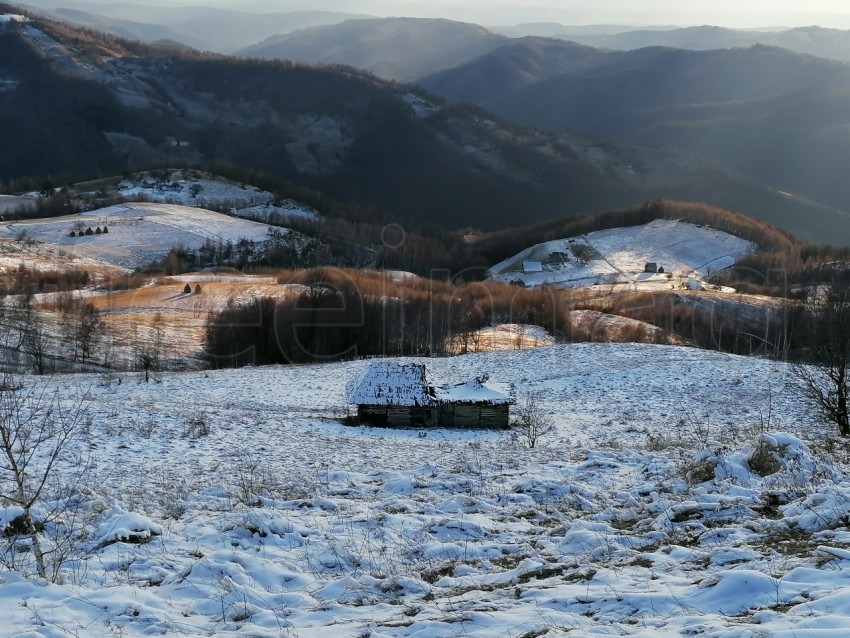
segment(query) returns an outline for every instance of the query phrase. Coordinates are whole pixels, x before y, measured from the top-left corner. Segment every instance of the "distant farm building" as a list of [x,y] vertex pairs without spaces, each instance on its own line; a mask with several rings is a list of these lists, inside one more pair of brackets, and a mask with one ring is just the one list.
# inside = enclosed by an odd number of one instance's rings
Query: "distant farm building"
[[541,261],[523,261],[522,264],[523,273],[527,274],[534,273],[539,273],[543,272],[543,267]]
[[565,252],[552,252],[549,256],[544,262],[546,265],[555,266],[565,265],[568,263],[569,259]]
[[424,365],[419,364],[376,361],[349,384],[348,403],[358,406],[358,418],[363,422],[376,425],[504,428],[509,426],[509,406],[515,401],[509,396],[485,385],[487,377],[475,378],[459,384],[435,386],[428,383]]
[[[655,273],[659,272],[659,267],[656,262],[647,262],[644,268],[644,272],[649,273]],[[663,267],[660,271],[663,272]]]

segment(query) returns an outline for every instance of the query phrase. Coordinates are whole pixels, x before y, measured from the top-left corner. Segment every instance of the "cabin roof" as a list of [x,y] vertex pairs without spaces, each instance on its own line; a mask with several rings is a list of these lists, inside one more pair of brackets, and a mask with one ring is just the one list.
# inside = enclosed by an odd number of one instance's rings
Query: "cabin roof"
[[439,403],[468,404],[507,405],[514,403],[512,397],[484,384],[488,378],[486,376],[474,378],[460,384],[448,384],[431,388],[435,399]]
[[348,392],[349,404],[366,405],[399,406],[423,406],[431,403],[427,388],[424,365],[409,363],[404,364],[388,361],[374,361],[358,376],[349,383]]

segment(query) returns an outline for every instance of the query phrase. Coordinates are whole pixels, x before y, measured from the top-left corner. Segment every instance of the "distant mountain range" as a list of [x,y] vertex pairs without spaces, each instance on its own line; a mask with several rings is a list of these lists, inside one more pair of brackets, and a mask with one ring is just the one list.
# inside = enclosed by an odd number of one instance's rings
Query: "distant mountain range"
[[731,168],[784,192],[842,209],[850,199],[850,183],[838,176],[850,157],[850,65],[760,45],[744,49],[698,51],[653,47],[626,52],[601,50],[549,39],[526,38],[514,41],[464,65],[423,78],[420,85],[449,100],[477,104],[516,124],[552,130],[577,132],[644,146],[684,149],[707,156]]
[[[30,22],[7,22],[0,30],[0,122],[15,124],[0,126],[0,180],[8,185],[17,178],[79,179],[140,168],[224,163],[271,174],[360,208],[366,213],[409,224],[492,229],[516,226],[560,215],[622,207],[655,197],[706,202],[765,219],[809,239],[850,244],[850,225],[843,211],[785,195],[757,180],[695,155],[661,148],[655,150],[566,133],[551,134],[506,124],[476,109],[447,105],[418,90],[346,68],[321,68],[271,61],[246,60],[132,43],[37,18]],[[0,13],[18,13],[18,8],[0,5]]]
[[[203,50],[231,53],[244,49],[258,57],[276,57],[302,61],[349,64],[389,78],[382,63],[395,64],[396,59],[412,58],[419,53],[434,58],[441,46],[447,47],[442,57],[453,61],[426,68],[424,74],[462,64],[486,50],[475,42],[486,39],[499,45],[500,39],[531,36],[562,39],[597,48],[632,50],[652,46],[661,46],[697,50],[748,47],[761,44],[843,61],[850,61],[850,31],[813,26],[793,28],[733,29],[707,25],[682,28],[668,25],[635,27],[623,24],[566,25],[553,22],[545,22],[485,27],[448,20],[404,18],[379,18],[365,14],[315,9],[255,11],[249,7],[243,10],[204,6],[159,6],[127,2],[118,3],[87,0],[30,0],[34,5],[21,5],[58,20],[148,42],[168,40]],[[330,30],[320,28],[338,24],[351,19],[364,19],[363,23]],[[296,30],[304,30],[296,39],[285,37]],[[415,73],[401,78],[396,74],[392,79],[410,79]]]
[[653,46],[661,46],[695,50],[708,50],[726,48],[747,48],[758,44],[783,48],[800,53],[843,61],[850,61],[850,31],[811,26],[788,29],[766,30],[739,30],[713,26],[686,27],[688,28],[624,30],[618,33],[589,33],[584,30],[573,30],[568,27],[561,31],[547,34],[560,39],[573,41],[598,48],[630,50]]
[[139,40],[145,42],[170,41],[205,51],[231,53],[271,36],[309,27],[335,23],[350,19],[369,16],[352,13],[304,10],[267,13],[257,13],[209,7],[162,6],[128,3],[100,4],[70,1],[54,7],[29,9],[53,19],[115,35]]
[[569,41],[599,49],[630,50],[656,46],[693,50],[711,50],[729,48],[748,48],[759,44],[841,61],[850,61],[850,31],[810,27],[773,31],[738,30],[711,26],[610,32],[618,27],[586,27],[564,32],[568,27],[546,23],[503,27],[497,33],[476,25],[445,20],[405,18],[375,18],[324,25],[276,35],[239,51],[238,55],[266,58],[288,59],[302,62],[347,64],[370,71],[388,79],[412,80],[422,75],[465,64],[479,56],[522,37],[544,37],[559,41]]

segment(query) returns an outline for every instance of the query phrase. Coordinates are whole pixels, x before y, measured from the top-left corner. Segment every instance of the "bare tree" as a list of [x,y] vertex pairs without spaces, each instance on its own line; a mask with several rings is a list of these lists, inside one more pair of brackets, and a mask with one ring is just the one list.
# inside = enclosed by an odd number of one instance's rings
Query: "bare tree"
[[62,320],[62,330],[67,341],[71,343],[73,359],[84,363],[91,360],[102,335],[102,321],[95,306],[90,303],[81,303],[76,299],[63,315]]
[[[58,516],[61,508],[46,503],[46,492],[58,466],[69,454],[84,431],[84,419],[88,400],[83,396],[67,410],[58,397],[44,386],[25,389],[7,374],[0,385],[0,501],[19,507],[21,512],[3,533],[10,536],[23,536],[29,538],[38,576],[48,578],[48,562],[42,540],[45,525],[51,517]],[[40,503],[47,517],[36,520],[32,509]],[[54,561],[50,575],[53,581],[58,577],[58,563]],[[81,470],[86,464],[74,462],[75,469]]]
[[36,372],[39,376],[45,374],[45,369],[48,356],[49,337],[45,330],[43,325],[40,320],[34,320],[29,326],[24,338],[23,347],[24,352],[31,357]]
[[11,309],[7,301],[4,293],[0,290],[0,347],[6,348],[9,347],[9,340],[12,328],[12,316]]
[[527,393],[520,398],[514,410],[515,416],[513,426],[524,440],[528,448],[535,448],[540,438],[553,431],[555,427],[552,417],[543,409],[540,393]]
[[151,373],[157,372],[160,368],[163,353],[164,331],[164,322],[161,314],[157,312],[153,321],[149,338],[143,341],[139,340],[137,348],[136,359],[136,363],[137,367],[144,371],[145,382],[148,383]]
[[36,320],[37,314],[33,304],[33,294],[28,291],[18,295],[17,302],[11,310],[10,315],[10,325],[12,327],[13,347],[19,350],[23,348],[26,336],[30,328]]
[[834,284],[824,289],[814,291],[806,302],[803,314],[802,331],[803,349],[799,360],[793,364],[793,371],[799,381],[803,396],[829,421],[837,425],[841,436],[850,436],[850,287]]

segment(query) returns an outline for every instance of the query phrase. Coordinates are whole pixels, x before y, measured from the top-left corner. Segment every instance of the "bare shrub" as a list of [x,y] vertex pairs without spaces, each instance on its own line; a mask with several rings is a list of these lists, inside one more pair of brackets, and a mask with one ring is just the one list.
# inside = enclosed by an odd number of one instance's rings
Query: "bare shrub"
[[[10,532],[10,556],[14,567],[14,553],[20,544],[14,540],[24,537],[33,557],[37,575],[57,582],[62,564],[72,552],[74,539],[77,532],[75,509],[80,500],[78,489],[88,474],[89,464],[85,459],[70,457],[77,442],[84,436],[89,399],[85,394],[69,407],[63,405],[58,395],[44,386],[22,387],[6,375],[0,385],[0,431],[0,502],[17,507],[20,511],[15,528]],[[70,482],[65,482],[62,490],[67,497],[57,494],[48,495],[57,467],[64,462],[71,462],[74,467]],[[39,516],[33,514],[37,507]]]
[[515,419],[512,425],[529,449],[535,448],[540,438],[552,432],[555,428],[554,420],[543,408],[540,393],[528,393],[521,397],[515,408]]
[[781,470],[783,466],[779,458],[781,455],[781,449],[774,446],[762,439],[748,461],[748,465],[752,471],[763,477],[769,476]]
[[211,431],[211,426],[208,415],[204,412],[200,411],[188,417],[182,434],[184,438],[194,439],[209,435]]
[[236,496],[241,503],[250,506],[258,506],[260,502],[260,497],[268,495],[272,489],[275,482],[266,462],[250,450],[241,449],[233,465],[231,472],[235,485]]
[[850,436],[850,288],[844,285],[834,284],[824,290],[813,294],[805,304],[806,328],[805,333],[808,337],[801,361],[793,364],[793,371],[799,382],[801,394],[828,421],[836,425],[842,437]]
[[717,466],[717,460],[712,457],[705,456],[694,462],[686,471],[686,477],[689,484],[694,485],[715,479],[715,470]]

